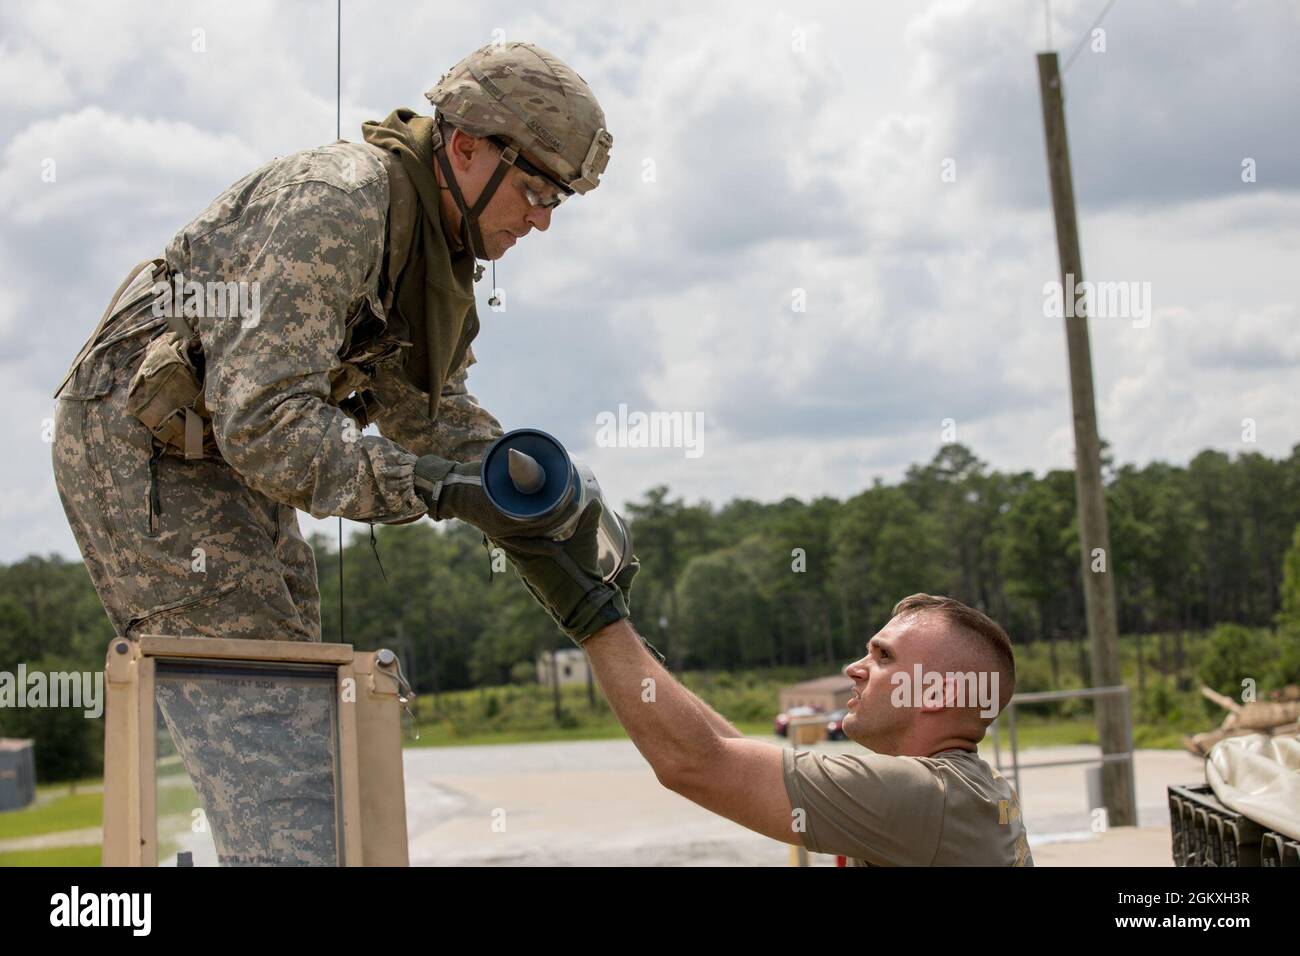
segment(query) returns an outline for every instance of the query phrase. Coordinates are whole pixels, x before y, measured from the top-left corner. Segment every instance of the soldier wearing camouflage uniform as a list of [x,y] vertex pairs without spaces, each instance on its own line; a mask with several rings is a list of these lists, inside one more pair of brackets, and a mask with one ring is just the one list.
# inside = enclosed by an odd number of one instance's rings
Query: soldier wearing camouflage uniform
[[[584,80],[562,62],[530,43],[484,47],[467,57],[426,94],[436,109],[432,119],[401,109],[363,128],[365,143],[336,143],[282,157],[237,181],[173,238],[161,259],[131,272],[58,390],[53,458],[57,489],[93,582],[119,637],[158,632],[178,636],[320,641],[320,608],[313,552],[299,531],[295,510],[381,524],[458,517],[494,536],[535,531],[497,515],[478,486],[478,459],[503,429],[466,389],[479,322],[474,301],[475,259],[497,259],[531,228],[546,229],[556,204],[597,187],[612,145],[603,113]],[[169,727],[205,805],[222,861],[335,863],[331,766],[315,773],[295,768],[292,805],[252,796],[242,755],[274,749],[255,735],[265,712],[214,698],[197,684],[162,702]],[[236,821],[275,813],[276,850],[241,836],[267,830]],[[326,753],[331,727],[320,727],[321,740],[300,739],[300,750]],[[211,740],[213,708],[226,709],[219,725],[234,742]],[[373,422],[382,434],[361,434]]]

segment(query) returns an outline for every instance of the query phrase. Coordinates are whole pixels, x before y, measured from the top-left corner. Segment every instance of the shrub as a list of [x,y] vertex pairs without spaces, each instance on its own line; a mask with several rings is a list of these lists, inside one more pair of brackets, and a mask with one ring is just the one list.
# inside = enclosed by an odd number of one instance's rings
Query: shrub
[[[1235,624],[1220,624],[1211,634],[1197,672],[1200,682],[1235,700],[1239,700],[1242,690],[1242,679],[1253,678],[1262,689],[1272,681],[1281,649],[1276,639],[1266,631],[1250,628]],[[1210,715],[1221,715],[1222,709],[1206,699],[1205,712]]]

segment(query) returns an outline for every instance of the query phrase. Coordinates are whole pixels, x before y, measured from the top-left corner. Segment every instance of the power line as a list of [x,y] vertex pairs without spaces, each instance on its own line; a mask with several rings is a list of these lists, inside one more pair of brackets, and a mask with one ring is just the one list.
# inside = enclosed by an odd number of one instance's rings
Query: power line
[[341,139],[341,0],[337,0],[336,13],[336,20],[337,26],[336,37],[336,139]]
[[1067,71],[1087,43],[1093,31],[1098,28],[1117,0],[1108,0],[1101,13],[1091,26],[1087,29],[1077,45],[1065,62],[1060,71],[1062,75]]
[[[341,139],[341,0],[337,0],[336,11],[336,140]],[[345,637],[343,569],[344,551],[342,517],[338,516],[338,567],[339,589],[339,643],[346,643]]]

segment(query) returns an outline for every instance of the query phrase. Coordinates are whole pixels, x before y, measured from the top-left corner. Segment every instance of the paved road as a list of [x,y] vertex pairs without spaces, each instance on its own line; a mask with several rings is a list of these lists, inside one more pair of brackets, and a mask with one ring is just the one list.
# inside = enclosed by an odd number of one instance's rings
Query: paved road
[[[790,849],[701,809],[662,787],[629,740],[411,749],[405,755],[411,862],[417,865],[787,865]],[[1202,780],[1201,760],[1179,751],[1138,751],[1139,830],[1124,829],[1099,836],[1091,831],[1083,767],[1026,770],[1022,774],[1022,808],[1039,864],[1169,865],[1165,785]],[[1083,757],[1097,752],[1091,747],[1059,747],[1024,751],[1022,762]],[[852,750],[856,744],[818,744],[825,750]]]
[[406,750],[408,828],[413,865],[781,865],[789,856],[783,846],[703,810],[661,786],[631,742],[620,740],[416,749]]
[[[629,740],[613,740],[442,748],[412,748],[405,751],[408,828],[413,865],[782,866],[790,862],[790,849],[699,808],[661,786]],[[1119,828],[1100,835],[1092,831],[1082,767],[1023,770],[1021,780],[1022,807],[1037,865],[1171,865],[1165,786],[1203,781],[1202,761],[1182,751],[1140,751],[1136,754],[1140,828]],[[0,841],[0,851],[98,843],[99,828]],[[1024,751],[1022,763],[1078,758],[1095,754],[1095,747],[1058,747]],[[852,752],[856,744],[818,744],[818,750]],[[829,865],[830,858],[813,856],[815,865]]]

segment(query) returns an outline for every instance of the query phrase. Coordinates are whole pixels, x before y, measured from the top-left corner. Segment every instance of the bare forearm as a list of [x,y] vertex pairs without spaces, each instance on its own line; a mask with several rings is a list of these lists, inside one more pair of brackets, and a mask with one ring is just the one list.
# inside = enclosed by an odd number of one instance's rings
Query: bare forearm
[[690,690],[679,684],[682,688],[695,702],[717,734],[722,737],[739,737],[744,736],[737,728]]
[[595,676],[608,702],[635,745],[651,765],[659,779],[666,783],[679,773],[705,764],[716,751],[721,736],[739,736],[738,732],[677,682],[647,651],[631,625],[623,621],[605,628],[583,642]]

